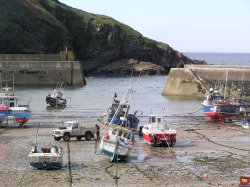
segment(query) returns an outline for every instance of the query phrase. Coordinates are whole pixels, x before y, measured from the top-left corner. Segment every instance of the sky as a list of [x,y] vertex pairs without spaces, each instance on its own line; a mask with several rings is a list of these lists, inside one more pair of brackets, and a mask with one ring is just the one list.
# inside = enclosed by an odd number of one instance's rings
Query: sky
[[59,0],[59,1],[72,7],[80,9],[90,13],[105,15],[113,18],[131,27],[135,30],[139,32],[144,36],[160,42],[166,43],[176,50],[184,52],[191,52],[242,53],[250,53],[250,0],[122,0]]

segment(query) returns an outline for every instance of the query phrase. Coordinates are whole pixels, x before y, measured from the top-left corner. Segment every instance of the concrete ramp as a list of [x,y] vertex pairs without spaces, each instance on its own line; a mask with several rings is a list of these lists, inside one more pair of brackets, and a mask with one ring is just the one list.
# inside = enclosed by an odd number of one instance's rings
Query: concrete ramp
[[241,89],[246,98],[250,101],[250,67],[248,66],[242,67],[244,66],[233,66],[211,65],[186,65],[185,68],[172,68],[169,74],[163,90],[163,95],[187,96],[200,98],[208,94],[209,88],[217,89],[226,94],[227,96],[234,97],[238,95],[238,90]]

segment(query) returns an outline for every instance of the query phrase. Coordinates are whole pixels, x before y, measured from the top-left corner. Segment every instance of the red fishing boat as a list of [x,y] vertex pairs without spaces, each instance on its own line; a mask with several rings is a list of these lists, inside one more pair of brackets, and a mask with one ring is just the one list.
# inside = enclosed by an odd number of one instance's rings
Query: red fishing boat
[[167,124],[162,121],[162,117],[155,116],[151,115],[153,116],[149,116],[149,124],[144,126],[142,130],[143,137],[144,141],[152,146],[167,146],[172,147],[176,142],[176,138],[177,134],[176,130],[169,128]]

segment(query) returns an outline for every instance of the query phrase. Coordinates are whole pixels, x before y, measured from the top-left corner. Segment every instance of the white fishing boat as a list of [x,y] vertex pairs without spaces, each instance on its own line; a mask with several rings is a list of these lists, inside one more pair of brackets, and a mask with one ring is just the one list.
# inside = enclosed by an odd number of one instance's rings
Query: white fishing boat
[[162,117],[161,117],[153,115],[149,116],[149,124],[143,126],[142,132],[144,141],[152,146],[159,146],[164,145],[172,147],[176,142],[176,138],[177,134],[176,130],[169,128],[167,124],[162,121]]
[[40,170],[43,169],[49,170],[54,169],[59,169],[62,167],[63,161],[63,151],[62,147],[48,143],[38,144],[36,143],[34,147],[31,150],[28,156],[29,163],[32,167]]
[[48,93],[48,96],[46,96],[46,103],[53,107],[66,107],[67,102],[66,98],[63,98],[63,92],[64,88],[63,87],[63,83],[60,83],[56,88],[51,91],[51,93]]
[[111,162],[113,162],[117,160],[125,160],[129,157],[130,151],[134,142],[133,134],[129,129],[115,125],[111,125],[113,126],[109,126],[109,129],[107,134],[103,137],[102,137],[100,145],[100,151],[110,157]]

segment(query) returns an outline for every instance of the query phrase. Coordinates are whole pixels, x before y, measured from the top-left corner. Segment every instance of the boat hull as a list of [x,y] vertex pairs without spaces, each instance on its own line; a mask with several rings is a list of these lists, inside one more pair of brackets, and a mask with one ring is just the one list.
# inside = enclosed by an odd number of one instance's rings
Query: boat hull
[[63,159],[61,154],[57,153],[30,153],[28,157],[30,165],[34,168],[39,169],[60,169],[62,167]]
[[53,107],[59,106],[62,107],[66,107],[67,102],[66,99],[61,99],[55,98],[48,96],[46,96],[46,103]]
[[112,141],[102,139],[100,145],[100,151],[108,156],[112,158],[115,157],[115,158],[124,160],[128,158],[129,157],[130,149],[130,145],[126,145],[118,144],[118,146],[117,147],[117,143]]
[[46,169],[46,170],[61,169],[62,167],[62,163],[60,162],[52,162],[54,163],[47,162],[49,163],[45,162],[30,162],[30,165],[34,168],[41,170]]
[[206,116],[211,117],[209,118],[213,121],[218,121],[225,122],[225,119],[228,118],[232,118],[239,117],[239,108],[235,107],[232,105],[204,105],[203,103],[203,111]]
[[0,120],[1,122],[6,121],[6,123],[13,121],[16,123],[23,125],[24,124],[29,120],[30,116],[30,112],[28,108],[26,107],[12,107],[7,110],[0,110]]
[[156,132],[152,133],[148,133],[142,132],[144,141],[152,146],[168,146],[172,147],[176,142],[176,134],[162,133],[158,133]]

